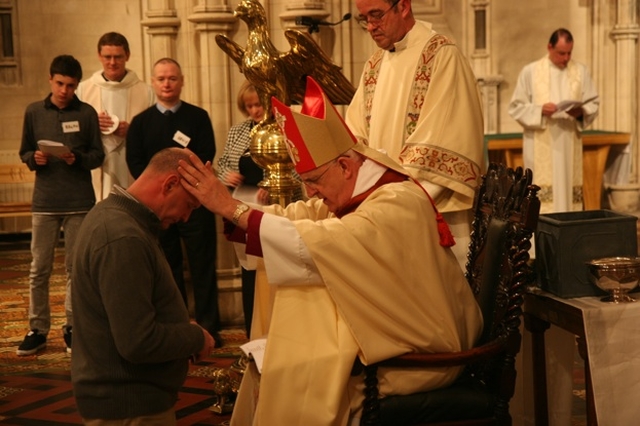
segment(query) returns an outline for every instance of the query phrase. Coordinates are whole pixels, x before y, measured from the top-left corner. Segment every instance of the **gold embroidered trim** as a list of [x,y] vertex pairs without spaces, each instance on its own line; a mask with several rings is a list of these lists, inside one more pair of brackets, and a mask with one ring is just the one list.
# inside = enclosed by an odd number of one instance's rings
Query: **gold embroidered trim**
[[370,132],[370,124],[372,104],[377,83],[381,63],[385,50],[381,49],[376,51],[365,65],[365,71],[363,74],[364,94],[365,102],[367,135]]
[[[424,48],[417,65],[411,92],[411,98],[408,104],[405,121],[403,138],[406,140],[414,131],[420,115],[420,111],[423,105],[425,95],[430,85],[433,60],[437,51],[441,46],[454,44],[452,41],[443,35],[437,34],[432,37]],[[363,73],[363,78],[367,133],[370,129],[370,122],[372,105],[381,65],[382,60],[385,50],[381,49],[374,53],[365,65],[365,69]]]
[[[424,103],[424,99],[430,84],[434,58],[438,50],[441,46],[454,44],[450,39],[437,33],[426,44],[418,61],[406,113],[403,136],[403,148],[399,156],[402,165],[409,168],[416,168],[445,176],[449,179],[454,179],[471,188],[476,188],[481,174],[480,167],[470,160],[454,152],[438,147],[422,144],[404,144],[405,140],[414,132]],[[377,50],[365,65],[363,76],[367,133],[370,129],[371,110],[384,50]]]
[[449,179],[453,179],[457,180],[471,188],[476,188],[481,174],[480,167],[470,160],[462,156],[455,152],[444,149],[440,147],[423,144],[407,144],[403,148],[400,154],[401,163],[404,167],[411,168],[416,168],[445,176]]
[[450,45],[454,43],[445,36],[439,34],[432,37],[424,48],[417,65],[411,92],[411,98],[408,105],[404,128],[404,139],[406,140],[415,130],[424,101],[425,97],[430,85],[434,57],[440,47],[444,45]]

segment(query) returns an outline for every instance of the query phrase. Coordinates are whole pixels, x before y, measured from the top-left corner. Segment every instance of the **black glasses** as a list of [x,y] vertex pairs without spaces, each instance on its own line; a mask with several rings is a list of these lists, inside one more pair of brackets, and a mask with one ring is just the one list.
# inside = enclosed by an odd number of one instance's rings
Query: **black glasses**
[[355,18],[358,24],[364,29],[368,29],[368,24],[376,25],[380,24],[384,16],[396,6],[401,0],[396,0],[387,10],[383,12],[378,10],[371,12],[366,16],[360,15]]
[[322,178],[333,165],[336,164],[337,159],[334,159],[324,171],[319,175],[315,177],[307,179],[302,179],[301,177],[301,182],[305,185],[313,189],[317,188],[317,186]]

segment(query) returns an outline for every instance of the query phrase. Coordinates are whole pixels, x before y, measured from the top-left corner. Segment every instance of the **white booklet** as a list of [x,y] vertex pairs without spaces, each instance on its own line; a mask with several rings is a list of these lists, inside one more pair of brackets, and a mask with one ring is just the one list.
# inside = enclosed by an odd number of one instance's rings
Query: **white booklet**
[[265,336],[261,338],[255,339],[248,342],[241,346],[240,347],[241,349],[246,355],[254,360],[259,373],[263,372],[262,371],[263,362],[267,339]]
[[580,107],[598,98],[598,96],[594,96],[584,101],[576,100],[566,100],[562,101],[557,104],[557,110],[555,114],[573,109],[574,108]]
[[67,146],[59,142],[48,140],[39,140],[37,143],[39,148],[43,153],[52,155],[58,157],[62,156],[63,154],[67,154],[71,152]]

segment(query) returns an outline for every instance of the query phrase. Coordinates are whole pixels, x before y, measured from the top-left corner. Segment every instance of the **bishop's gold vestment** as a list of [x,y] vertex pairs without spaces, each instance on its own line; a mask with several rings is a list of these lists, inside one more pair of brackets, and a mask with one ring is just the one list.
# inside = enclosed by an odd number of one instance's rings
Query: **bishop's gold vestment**
[[[440,246],[434,209],[422,188],[410,181],[385,185],[377,189],[353,212],[339,219],[330,214],[321,200],[315,199],[290,205],[284,209],[276,205],[265,208],[265,212],[288,217],[294,224],[310,253],[324,281],[322,285],[283,285],[277,287],[269,328],[263,370],[258,384],[253,380],[258,377],[250,372],[245,373],[232,420],[232,425],[346,425],[350,416],[361,404],[361,395],[356,389],[362,382],[362,377],[351,378],[350,373],[356,356],[366,364],[414,350],[439,351],[456,351],[471,348],[482,327],[481,313],[451,250]],[[448,368],[419,373],[384,372],[380,390],[385,394],[409,393],[448,385],[458,376],[459,368]],[[264,252],[264,262],[269,263],[269,253]]]

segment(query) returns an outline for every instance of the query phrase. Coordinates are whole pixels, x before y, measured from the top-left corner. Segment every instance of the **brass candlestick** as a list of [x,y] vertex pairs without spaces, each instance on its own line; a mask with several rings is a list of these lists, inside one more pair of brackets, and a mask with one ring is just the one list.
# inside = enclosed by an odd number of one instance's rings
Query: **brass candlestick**
[[277,124],[273,122],[262,122],[252,128],[250,150],[253,161],[266,171],[267,176],[258,185],[268,191],[269,195],[269,204],[277,204],[285,206],[293,201],[293,195],[295,190],[300,187],[300,183],[294,179],[292,173],[294,166],[289,156],[286,146],[285,140],[281,130]]

